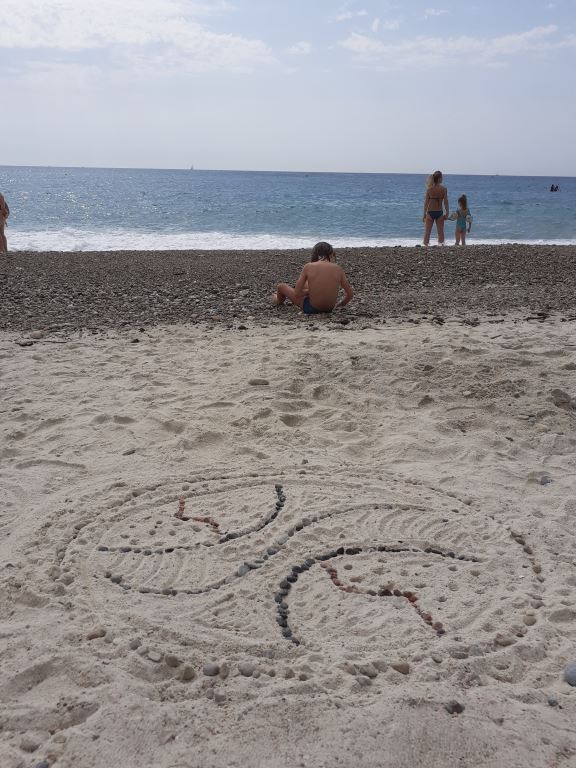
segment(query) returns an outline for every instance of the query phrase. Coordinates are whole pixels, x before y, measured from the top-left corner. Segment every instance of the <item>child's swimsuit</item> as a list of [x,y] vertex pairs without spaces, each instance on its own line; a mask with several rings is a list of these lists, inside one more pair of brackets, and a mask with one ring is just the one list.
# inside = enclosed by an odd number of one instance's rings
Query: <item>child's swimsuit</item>
[[467,225],[472,223],[472,216],[469,209],[463,210],[458,208],[458,211],[450,215],[449,220],[456,220],[456,229],[463,231],[466,231]]
[[321,310],[317,309],[311,304],[308,296],[305,296],[303,301],[302,308],[303,312],[308,315],[324,313],[330,312],[333,310]]

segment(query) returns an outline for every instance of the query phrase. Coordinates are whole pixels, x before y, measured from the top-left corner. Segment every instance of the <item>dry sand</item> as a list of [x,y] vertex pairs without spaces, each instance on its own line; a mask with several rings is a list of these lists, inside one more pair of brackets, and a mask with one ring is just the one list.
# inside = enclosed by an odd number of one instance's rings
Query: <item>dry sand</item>
[[0,579],[0,763],[3,768],[28,768],[44,761],[59,768],[174,768],[322,766],[384,766],[391,768],[563,768],[576,765],[576,691],[563,680],[565,664],[576,659],[575,335],[573,322],[506,320],[498,324],[398,324],[354,330],[317,323],[231,331],[188,325],[151,327],[132,344],[134,333],[48,335],[23,348],[21,332],[7,331],[0,336]]

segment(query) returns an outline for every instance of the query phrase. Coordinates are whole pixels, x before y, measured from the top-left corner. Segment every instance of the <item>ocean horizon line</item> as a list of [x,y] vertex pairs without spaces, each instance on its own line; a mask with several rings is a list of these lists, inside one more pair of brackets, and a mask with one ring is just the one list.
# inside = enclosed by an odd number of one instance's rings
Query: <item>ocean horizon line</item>
[[[316,175],[369,176],[429,176],[432,171],[352,171],[320,170],[254,169],[239,169],[187,167],[162,167],[75,165],[0,164],[0,169],[76,170],[115,171],[170,172],[193,173],[275,174],[290,175]],[[561,180],[575,179],[576,175],[563,175],[551,173],[544,174],[488,172],[484,173],[443,170],[445,177],[512,178],[535,178]]]

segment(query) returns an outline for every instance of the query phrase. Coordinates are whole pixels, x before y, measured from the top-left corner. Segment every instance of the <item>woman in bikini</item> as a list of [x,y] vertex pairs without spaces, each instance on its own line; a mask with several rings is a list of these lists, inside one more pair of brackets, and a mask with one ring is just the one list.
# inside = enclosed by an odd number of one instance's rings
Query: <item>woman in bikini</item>
[[444,222],[449,214],[449,208],[447,188],[442,185],[443,178],[441,171],[436,171],[433,175],[428,178],[426,195],[424,203],[423,220],[425,227],[423,245],[428,247],[433,226],[436,223],[439,245],[444,245]]
[[7,252],[8,248],[7,245],[7,241],[5,233],[5,228],[10,211],[5,199],[0,192],[0,252]]

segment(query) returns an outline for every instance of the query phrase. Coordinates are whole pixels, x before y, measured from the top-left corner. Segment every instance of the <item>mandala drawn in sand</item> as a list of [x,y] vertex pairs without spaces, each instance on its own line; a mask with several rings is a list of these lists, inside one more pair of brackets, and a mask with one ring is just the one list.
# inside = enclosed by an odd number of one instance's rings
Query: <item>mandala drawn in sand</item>
[[[208,475],[136,489],[108,503],[63,552],[63,560],[78,569],[95,605],[118,623],[134,617],[151,630],[170,630],[208,644],[233,637],[240,649],[260,640],[327,652],[334,656],[374,649],[412,654],[444,645],[473,644],[484,654],[500,650],[524,637],[537,622],[537,610],[543,603],[544,577],[526,538],[488,518],[454,494],[399,476],[329,474],[319,469],[303,475],[299,470],[242,475]],[[151,619],[149,600],[156,601],[165,623]],[[178,600],[178,610],[163,611],[164,600]]]

